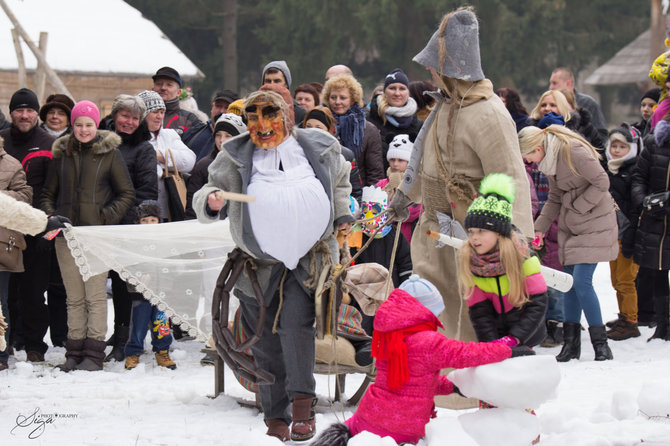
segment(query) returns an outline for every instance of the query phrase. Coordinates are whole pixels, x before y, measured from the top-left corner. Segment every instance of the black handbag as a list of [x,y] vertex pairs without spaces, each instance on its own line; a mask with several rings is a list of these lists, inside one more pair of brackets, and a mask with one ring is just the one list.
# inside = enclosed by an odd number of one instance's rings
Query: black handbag
[[670,191],[661,192],[645,196],[643,200],[643,207],[644,211],[656,217],[662,217],[668,214],[668,210],[667,209],[670,204]]
[[[165,163],[166,167],[163,174],[163,179],[166,191],[170,221],[181,221],[185,220],[185,210],[187,190],[185,179],[181,173],[177,169],[174,158],[170,149],[166,149]],[[168,168],[168,160],[172,160],[172,168]]]

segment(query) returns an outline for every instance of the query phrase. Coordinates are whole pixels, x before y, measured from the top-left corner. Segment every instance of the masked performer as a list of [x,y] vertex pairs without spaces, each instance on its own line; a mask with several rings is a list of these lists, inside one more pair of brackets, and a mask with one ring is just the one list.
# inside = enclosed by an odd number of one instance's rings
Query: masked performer
[[[338,247],[333,231],[354,221],[349,209],[350,184],[349,180],[350,164],[340,155],[340,145],[333,136],[317,129],[294,129],[291,109],[282,96],[291,98],[287,91],[257,91],[246,98],[244,108],[248,123],[248,132],[227,141],[209,168],[209,182],[194,195],[193,206],[201,223],[229,218],[231,234],[238,248],[251,257],[267,309],[265,321],[260,339],[251,349],[257,366],[274,375],[274,383],[260,386],[260,399],[268,429],[267,434],[283,440],[307,440],[315,434],[314,407],[316,402],[313,372],[315,363],[314,294],[316,279],[321,270],[338,261]],[[249,276],[241,273],[233,291],[240,301],[244,331],[250,336],[254,335],[260,308],[254,294]],[[226,192],[247,194],[256,197],[252,203],[222,199]]]

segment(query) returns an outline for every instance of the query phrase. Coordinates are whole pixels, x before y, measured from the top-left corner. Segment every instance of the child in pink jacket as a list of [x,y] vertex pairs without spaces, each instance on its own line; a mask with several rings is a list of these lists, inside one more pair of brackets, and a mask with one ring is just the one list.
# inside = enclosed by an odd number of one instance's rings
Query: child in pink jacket
[[377,374],[375,382],[370,386],[353,416],[344,422],[330,426],[313,442],[311,446],[345,446],[349,438],[363,431],[368,431],[383,437],[389,436],[399,443],[415,443],[425,436],[425,426],[435,415],[434,395],[448,395],[457,390],[446,375],[440,375],[441,369],[471,367],[501,361],[510,357],[535,354],[527,346],[511,347],[504,344],[466,342],[450,339],[437,332],[437,327],[443,327],[437,317],[444,309],[442,297],[434,285],[417,275],[413,275],[391,294],[378,310],[375,317],[372,354],[376,359]]

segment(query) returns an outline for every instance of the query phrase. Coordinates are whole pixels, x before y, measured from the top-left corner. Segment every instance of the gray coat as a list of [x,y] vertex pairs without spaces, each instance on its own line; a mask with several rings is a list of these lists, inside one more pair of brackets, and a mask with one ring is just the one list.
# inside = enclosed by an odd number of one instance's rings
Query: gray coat
[[595,263],[613,260],[618,256],[618,231],[613,199],[609,192],[609,178],[598,160],[592,158],[584,148],[576,143],[571,146],[571,161],[578,174],[572,172],[563,156],[559,153],[555,176],[548,176],[550,189],[547,201],[535,223],[535,230],[545,233],[557,215],[559,215],[558,225],[559,231],[558,239],[559,259],[562,265],[572,265],[584,263]]
[[[271,275],[273,268],[282,263],[262,252],[253,233],[247,203],[226,200],[223,208],[217,213],[211,213],[207,207],[207,199],[210,193],[220,190],[237,193],[246,193],[251,176],[253,153],[256,146],[251,141],[247,132],[226,143],[210,166],[208,183],[194,194],[193,207],[200,222],[208,223],[229,217],[231,235],[237,246],[257,260],[259,284],[264,291],[266,298],[274,293],[279,277],[275,274]],[[338,261],[338,245],[333,235],[335,227],[341,223],[353,220],[350,213],[349,198],[351,187],[349,180],[350,164],[343,159],[338,141],[327,133],[317,129],[295,129],[295,136],[330,201],[330,224],[319,239],[328,243],[333,264]],[[310,255],[315,253],[311,251],[300,259],[295,271],[302,283],[309,278]],[[241,275],[236,285],[237,289],[248,296],[254,296],[249,281],[245,275]],[[317,253],[317,272],[322,264],[321,254]]]

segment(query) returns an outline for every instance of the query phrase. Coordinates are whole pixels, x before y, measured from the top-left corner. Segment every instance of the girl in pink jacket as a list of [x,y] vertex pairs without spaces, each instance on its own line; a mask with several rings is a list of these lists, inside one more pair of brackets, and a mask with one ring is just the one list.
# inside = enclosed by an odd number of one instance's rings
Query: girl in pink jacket
[[363,431],[369,431],[382,437],[389,436],[399,443],[417,443],[425,434],[425,426],[436,414],[433,399],[434,395],[447,395],[457,390],[445,375],[440,375],[440,370],[446,368],[466,368],[501,361],[510,357],[535,354],[527,346],[512,347],[502,344],[465,342],[449,339],[436,331],[442,325],[437,317],[444,309],[442,297],[434,285],[417,275],[413,275],[392,293],[376,312],[372,349],[372,356],[376,358],[377,375],[375,381],[368,389],[354,415],[343,423],[330,426],[313,442],[311,446],[345,446],[349,438]]

